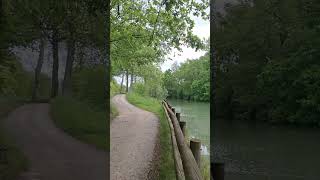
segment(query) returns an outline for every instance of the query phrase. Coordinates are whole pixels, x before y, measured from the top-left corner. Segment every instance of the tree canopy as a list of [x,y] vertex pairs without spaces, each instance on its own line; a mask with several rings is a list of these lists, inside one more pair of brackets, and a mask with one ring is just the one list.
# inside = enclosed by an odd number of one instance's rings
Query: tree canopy
[[[134,1],[118,0],[111,1],[111,40],[110,38],[111,48],[112,76],[117,76],[125,74],[128,81],[134,82],[137,76],[145,80],[139,83],[149,84],[147,89],[163,89],[162,93],[150,93],[154,95],[159,94],[166,95],[164,87],[151,87],[157,84],[163,86],[162,79],[147,77],[158,77],[162,75],[158,65],[165,60],[166,55],[174,49],[181,50],[182,45],[198,49],[204,48],[204,41],[192,33],[194,22],[190,15],[202,17],[208,20],[208,15],[205,10],[208,6],[208,1],[178,0],[180,1],[162,0],[149,1],[143,0]],[[140,69],[145,69],[149,70],[146,76],[146,71]],[[131,78],[127,77],[131,74]]]
[[200,101],[209,101],[209,94],[210,94],[209,90],[210,86],[209,67],[209,55],[208,53],[198,59],[191,60],[187,60],[187,61],[179,65],[177,63],[173,64],[172,68],[168,70],[164,73],[164,84],[168,91],[169,98],[173,98],[189,100]]
[[319,46],[320,39],[319,18],[320,6],[319,1],[313,0],[257,0],[255,1],[242,1],[237,4],[226,6],[226,15],[216,14],[217,19],[214,30],[214,47],[217,57],[217,98],[216,102],[218,107],[225,107],[220,110],[219,115],[229,118],[246,119],[258,119],[278,123],[319,124],[320,114],[319,107],[320,101],[317,89],[319,89],[319,73],[318,69],[319,63],[318,59],[320,51]]

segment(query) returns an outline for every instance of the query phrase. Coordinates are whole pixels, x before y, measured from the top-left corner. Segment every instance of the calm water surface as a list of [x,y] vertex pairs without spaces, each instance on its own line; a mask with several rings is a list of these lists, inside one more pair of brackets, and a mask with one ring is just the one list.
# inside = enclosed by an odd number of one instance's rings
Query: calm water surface
[[186,125],[187,135],[191,138],[193,137],[201,140],[202,144],[202,154],[205,155],[209,155],[210,149],[209,151],[210,137],[210,103],[199,102],[185,101],[181,100],[169,99],[168,101],[171,106],[175,107],[176,111],[181,113],[181,119],[182,121],[186,121]]
[[225,162],[226,180],[320,180],[320,129],[314,128],[303,128],[278,126],[274,126],[267,124],[256,124],[252,122],[217,120],[214,123],[213,135],[214,138],[211,145],[213,159],[217,162]]

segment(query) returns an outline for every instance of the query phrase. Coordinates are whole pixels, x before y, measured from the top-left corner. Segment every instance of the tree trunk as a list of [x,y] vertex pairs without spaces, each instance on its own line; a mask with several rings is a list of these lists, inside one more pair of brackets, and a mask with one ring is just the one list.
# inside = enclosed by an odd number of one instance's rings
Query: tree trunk
[[131,75],[130,82],[130,88],[132,88],[134,75],[133,76],[133,72]]
[[40,38],[39,45],[39,55],[37,63],[35,70],[34,83],[32,93],[32,101],[36,100],[38,97],[38,93],[40,80],[40,76],[43,63],[44,59],[44,43],[45,43],[43,38]]
[[124,74],[122,74],[122,76],[120,88],[120,94],[122,92],[124,79]]
[[67,57],[65,70],[64,77],[63,85],[63,89],[62,91],[63,95],[70,96],[72,93],[72,87],[71,80],[73,64],[74,60],[75,48],[75,40],[73,38],[68,41],[68,52]]
[[53,33],[52,44],[52,50],[53,60],[52,75],[52,79],[51,96],[52,98],[56,97],[58,95],[59,83],[58,73],[59,67],[59,60],[58,53],[59,55],[58,48],[58,41],[57,32],[55,32]]
[[128,82],[129,77],[129,73],[127,69],[126,74],[126,93],[128,93],[128,91],[129,85],[128,87],[129,84],[129,80]]
[[78,61],[79,65],[78,63],[79,67],[79,70],[81,70],[83,66],[83,61],[85,53],[84,54],[85,48],[83,43],[81,43],[79,49],[79,63]]

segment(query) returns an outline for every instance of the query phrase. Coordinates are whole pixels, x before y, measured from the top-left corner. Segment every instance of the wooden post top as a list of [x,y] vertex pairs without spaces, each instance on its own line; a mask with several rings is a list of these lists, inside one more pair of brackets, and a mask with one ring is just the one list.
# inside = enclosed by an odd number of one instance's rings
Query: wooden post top
[[196,143],[201,143],[201,140],[200,139],[192,138],[189,140]]

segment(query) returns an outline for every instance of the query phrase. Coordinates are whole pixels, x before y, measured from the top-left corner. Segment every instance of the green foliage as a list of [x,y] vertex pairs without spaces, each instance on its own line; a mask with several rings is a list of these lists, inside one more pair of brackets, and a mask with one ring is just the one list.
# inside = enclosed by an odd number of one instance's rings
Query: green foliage
[[136,83],[132,85],[132,89],[131,90],[136,93],[142,96],[149,96],[158,99],[163,99],[167,96],[167,92],[165,88],[160,84],[155,81],[153,82],[149,82],[145,84],[143,83]]
[[210,86],[209,75],[210,77],[209,70],[209,54],[206,55],[194,60],[189,60],[179,66],[177,65],[171,69],[166,71],[164,74],[164,83],[165,87],[168,91],[168,96],[172,98],[184,99],[188,100],[201,101],[209,101],[209,90]]
[[132,91],[142,96],[145,96],[146,94],[146,89],[143,83],[136,83],[132,85]]
[[92,144],[99,148],[106,150],[109,149],[109,137],[105,137],[110,133],[106,133],[110,130],[106,128],[107,126],[106,114],[105,111],[98,111],[88,106],[89,105],[73,98],[69,97],[61,97],[63,96],[55,98],[52,102],[51,107],[51,114],[57,126],[61,128],[68,133],[74,137],[87,143]]
[[191,15],[208,18],[205,10],[209,4],[209,0],[199,1],[188,0],[182,1],[164,1],[160,0],[146,1],[112,0],[111,5],[111,48],[112,76],[118,76],[127,73],[138,77],[143,78],[144,90],[139,90],[140,94],[146,94],[158,98],[162,98],[166,96],[166,91],[162,84],[160,86],[156,81],[161,82],[157,76],[161,74],[158,65],[165,60],[165,56],[173,49],[180,49],[181,45],[190,46],[197,49],[204,49],[204,41],[193,34],[194,21],[192,20]]
[[[269,64],[265,69],[258,77],[258,87],[260,93],[268,98],[265,101],[273,102],[269,104],[268,111],[270,120],[274,122],[284,122],[288,121],[292,123],[305,124],[319,124],[320,110],[319,112],[320,98],[319,92],[320,84],[320,78],[319,63],[307,65],[305,59],[290,59],[290,61]],[[304,63],[307,66],[303,66]]]
[[[15,96],[27,99],[31,98],[32,89],[32,85],[34,80],[34,76],[33,73],[24,71],[22,67],[22,66],[12,55],[10,56],[6,55],[8,56],[3,56],[3,60],[0,64],[0,94],[10,96]],[[50,89],[50,79],[45,75],[41,74],[40,76],[40,80],[39,97],[43,98],[47,98],[49,97]]]
[[170,179],[171,180],[175,179],[175,169],[173,157],[172,143],[171,140],[170,130],[166,117],[165,113],[160,101],[156,99],[150,97],[144,96],[134,93],[131,93],[127,94],[127,100],[132,104],[138,107],[154,113],[159,117],[160,123],[160,130],[159,128],[160,134],[160,157],[159,178],[161,180],[166,180]]
[[201,165],[200,170],[204,180],[209,180],[211,179],[210,174],[211,170],[210,172],[210,157],[202,155],[201,158]]
[[[111,26],[112,48],[111,50],[113,59],[117,60],[121,57],[123,62],[127,61],[127,58],[135,58],[135,61],[142,61],[155,54],[160,54],[167,53],[170,49],[175,48],[179,49],[181,44],[185,44],[194,47],[201,48],[202,44],[201,40],[192,34],[194,23],[190,16],[190,14],[197,16],[201,16],[204,18],[208,18],[208,17],[205,11],[209,4],[207,0],[199,2],[190,0],[182,1],[172,1],[165,3],[161,0],[147,1],[138,1],[116,0],[111,1],[111,22],[116,25]],[[140,52],[151,52],[149,53],[138,53]],[[154,57],[153,60],[157,60]]]
[[131,86],[131,90],[143,96],[148,96],[159,99],[165,99],[167,95],[167,91],[164,86],[163,78],[163,74],[158,66],[156,66],[151,64],[149,65],[145,65],[140,68],[142,69],[137,69],[136,72],[142,80],[143,81],[134,82]]
[[320,104],[318,92],[319,84],[319,66],[320,42],[319,19],[317,15],[320,7],[319,1],[313,0],[284,0],[284,1],[272,0],[268,1],[258,0],[252,4],[245,2],[233,5],[227,7],[225,16],[217,16],[218,18],[214,28],[215,40],[215,50],[217,58],[217,76],[216,103],[217,107],[225,107],[220,111],[216,111],[221,116],[231,119],[235,118],[240,119],[263,120],[275,123],[285,123],[306,124],[310,125],[319,124],[319,104]]
[[120,92],[120,87],[118,83],[117,85],[117,83],[113,78],[110,83],[110,95],[111,99],[112,97]]
[[72,82],[72,88],[74,97],[75,97],[80,100],[89,104],[92,108],[96,108],[100,110],[105,110],[106,106],[106,100],[104,94],[105,87],[104,89],[105,80],[104,82],[105,76],[105,71],[104,67],[100,66],[93,68],[83,68],[82,70],[76,71],[74,72]]
[[[113,78],[111,81],[110,88],[110,99],[113,99],[111,98],[120,92],[120,87]],[[111,116],[110,114],[111,118],[110,119],[112,120],[114,118],[118,115],[118,112],[116,108],[110,100]]]
[[19,71],[21,71],[21,69],[19,65],[15,59],[7,53],[3,51],[1,54],[2,55],[0,63],[0,93],[6,95],[15,95],[16,90],[18,85],[18,83],[16,79],[17,73]]

